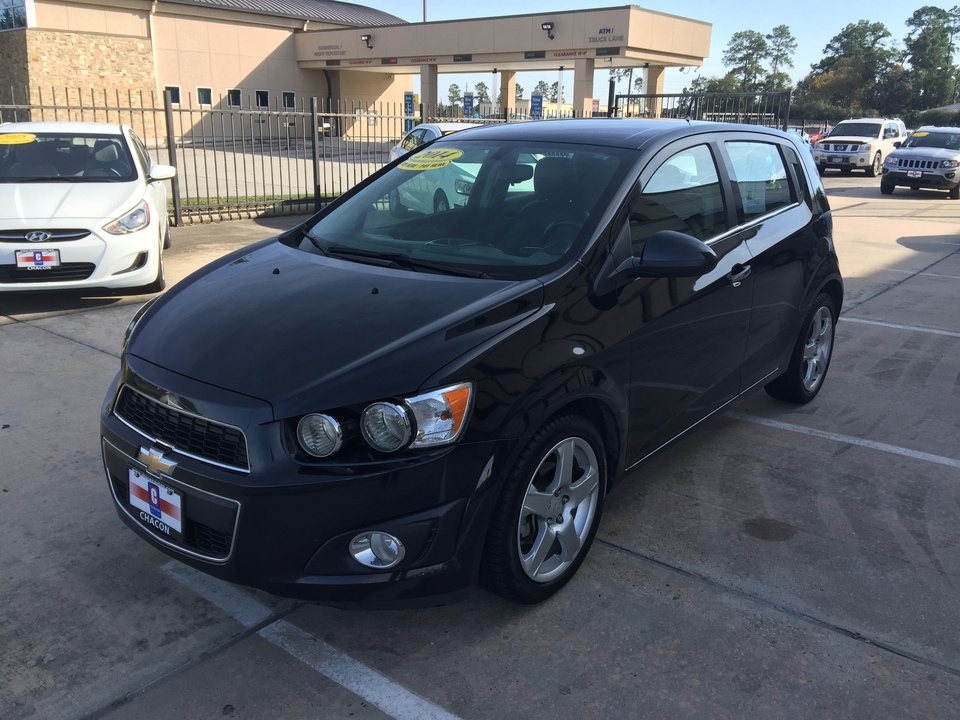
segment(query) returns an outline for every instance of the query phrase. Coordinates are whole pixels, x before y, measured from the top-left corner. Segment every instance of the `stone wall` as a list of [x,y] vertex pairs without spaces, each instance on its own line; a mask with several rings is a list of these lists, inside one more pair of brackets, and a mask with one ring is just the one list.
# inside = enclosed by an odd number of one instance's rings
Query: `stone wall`
[[29,84],[29,77],[27,69],[27,47],[26,30],[9,30],[0,33],[0,103],[11,102],[11,88],[15,89],[17,99],[19,100],[24,88]]
[[[162,134],[162,116],[155,119],[154,114],[135,112],[141,108],[162,107],[162,98],[158,97],[151,42],[149,38],[91,33],[78,33],[28,29],[26,37],[26,68],[29,81],[31,100],[35,105],[58,106],[55,110],[34,111],[33,120],[121,122],[132,125],[137,132],[147,137],[154,137],[158,131]],[[90,106],[109,107],[110,111],[94,114],[81,108]]]

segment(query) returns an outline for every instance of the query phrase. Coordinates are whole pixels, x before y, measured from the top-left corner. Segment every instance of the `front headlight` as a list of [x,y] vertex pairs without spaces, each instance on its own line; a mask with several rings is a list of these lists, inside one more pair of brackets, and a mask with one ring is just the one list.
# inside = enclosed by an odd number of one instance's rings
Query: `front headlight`
[[416,434],[410,447],[436,446],[450,443],[455,441],[463,429],[472,398],[472,383],[464,383],[437,390],[404,400],[413,416],[416,424]]
[[135,208],[119,218],[104,226],[104,230],[109,233],[115,235],[121,235],[131,233],[139,230],[148,225],[150,221],[150,213],[149,206],[145,200],[139,203]]
[[410,439],[411,433],[411,422],[403,407],[389,402],[378,402],[372,404],[365,409],[361,416],[361,431],[364,438],[374,449],[387,453],[394,452],[406,446]]
[[960,163],[956,160],[943,160],[940,165],[941,168],[957,168]]
[[895,166],[899,166],[899,159],[891,156],[887,156],[884,160],[884,165]]
[[872,148],[870,144],[862,144],[861,146],[860,144],[858,151],[862,153],[866,152],[870,152]]
[[343,432],[341,424],[330,415],[313,413],[303,417],[298,424],[297,431],[299,442],[306,452],[315,457],[323,458],[333,454],[341,447],[343,440]]

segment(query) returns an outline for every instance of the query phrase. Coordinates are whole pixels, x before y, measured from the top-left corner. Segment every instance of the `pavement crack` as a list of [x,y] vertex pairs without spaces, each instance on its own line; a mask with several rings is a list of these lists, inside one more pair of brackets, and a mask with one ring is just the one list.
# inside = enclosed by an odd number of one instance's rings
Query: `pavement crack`
[[790,607],[776,603],[763,597],[725,583],[709,575],[689,569],[663,560],[651,554],[631,549],[597,537],[595,541],[611,549],[649,563],[698,583],[740,598],[785,616],[847,638],[872,646],[889,653],[951,676],[960,678],[960,669],[915,654],[886,642]]

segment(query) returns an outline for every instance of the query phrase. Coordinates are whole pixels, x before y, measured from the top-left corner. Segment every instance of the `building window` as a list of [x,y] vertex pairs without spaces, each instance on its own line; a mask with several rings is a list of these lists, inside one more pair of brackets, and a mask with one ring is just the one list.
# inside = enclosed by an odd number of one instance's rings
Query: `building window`
[[241,107],[241,89],[227,89],[227,106],[237,108]]
[[163,88],[165,95],[168,91],[170,94],[171,103],[178,105],[181,103],[180,90],[180,86],[165,85]]
[[27,15],[26,4],[27,0],[0,0],[0,30],[7,30],[18,29],[27,27]]
[[265,109],[269,107],[269,92],[265,90],[255,90],[255,103],[257,108]]
[[196,90],[198,104],[202,106],[212,106],[212,88],[206,87],[197,87]]
[[291,91],[284,91],[282,94],[282,98],[283,108],[287,110],[295,110],[295,93]]

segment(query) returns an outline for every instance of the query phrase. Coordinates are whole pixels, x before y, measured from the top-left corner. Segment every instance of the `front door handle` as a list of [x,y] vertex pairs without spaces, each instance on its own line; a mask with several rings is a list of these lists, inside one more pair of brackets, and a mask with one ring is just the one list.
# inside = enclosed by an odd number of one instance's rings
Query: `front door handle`
[[739,287],[742,281],[749,276],[752,271],[751,265],[744,265],[737,263],[739,264],[734,265],[728,277],[729,281],[733,284],[734,287]]

